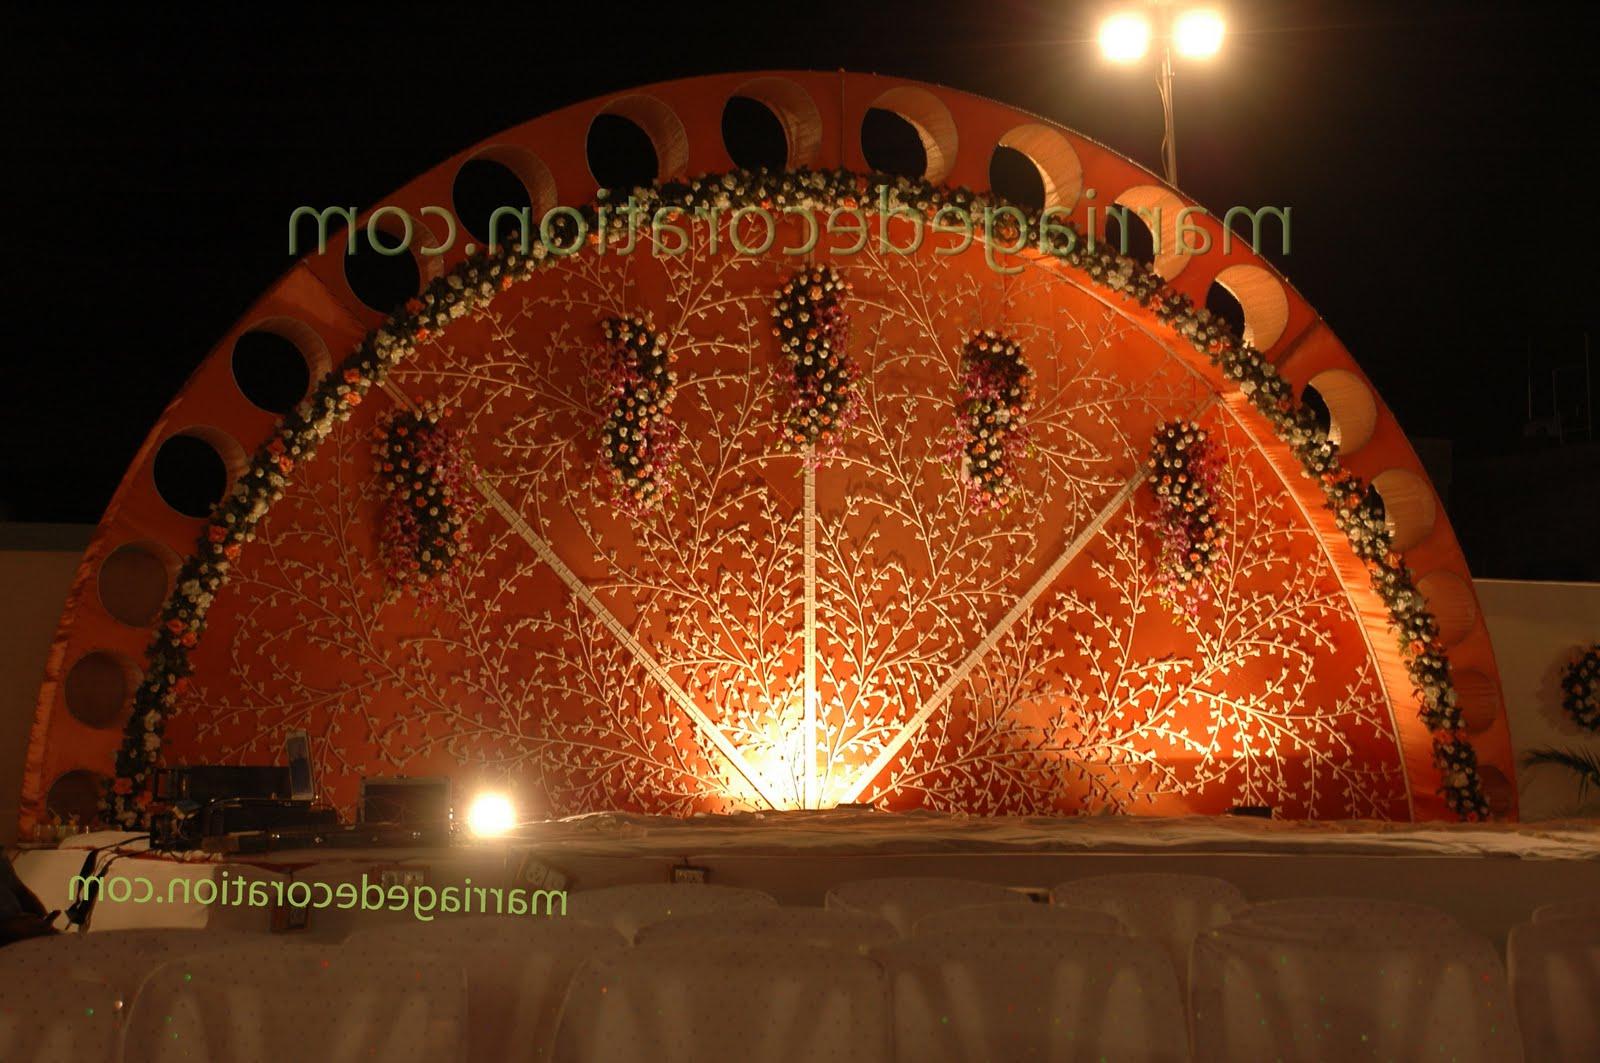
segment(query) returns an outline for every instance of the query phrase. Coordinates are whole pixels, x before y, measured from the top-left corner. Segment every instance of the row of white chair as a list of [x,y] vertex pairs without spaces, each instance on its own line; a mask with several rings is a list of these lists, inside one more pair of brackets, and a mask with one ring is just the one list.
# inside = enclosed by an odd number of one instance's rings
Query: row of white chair
[[[900,1059],[1188,1057],[1190,1024],[1196,1059],[1415,1056],[1423,1044],[1462,1059],[1522,1059],[1505,976],[1493,949],[1442,913],[1412,905],[1336,899],[1246,905],[1226,883],[1186,876],[1118,876],[1064,885],[1046,907],[1002,887],[940,879],[881,879],[838,886],[823,909],[781,908],[765,893],[716,887],[634,886],[572,894],[567,919],[464,918],[372,928],[335,947],[292,945],[258,935],[173,931],[104,933],[20,944],[0,955],[0,1060],[117,1058],[128,1060],[366,1057],[371,1052],[403,1059],[678,1059]],[[1511,981],[1532,1059],[1600,1058],[1591,1002],[1600,996],[1600,922],[1575,911],[1542,911],[1538,921],[1511,936]],[[1182,975],[1194,981],[1185,1009]]]

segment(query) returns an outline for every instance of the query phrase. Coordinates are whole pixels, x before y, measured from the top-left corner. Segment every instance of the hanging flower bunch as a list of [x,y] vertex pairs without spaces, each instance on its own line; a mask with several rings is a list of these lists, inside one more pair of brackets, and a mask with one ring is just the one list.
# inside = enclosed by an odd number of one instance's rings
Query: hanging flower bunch
[[1225,562],[1223,532],[1218,519],[1216,500],[1222,456],[1211,436],[1194,421],[1167,421],[1156,427],[1149,457],[1150,486],[1155,503],[1154,525],[1159,544],[1155,562],[1157,593],[1175,612],[1193,616],[1208,597],[1205,577],[1213,568]]
[[1591,645],[1568,664],[1561,677],[1562,707],[1580,727],[1593,731],[1600,731],[1600,643]]
[[411,590],[421,605],[437,600],[466,545],[468,524],[478,511],[478,496],[472,485],[477,473],[460,433],[442,423],[451,411],[431,402],[413,412],[402,410],[385,417],[374,431],[374,455],[385,500],[380,529],[380,553],[392,597]]
[[670,491],[672,464],[683,439],[681,429],[669,416],[675,393],[675,377],[670,367],[673,360],[664,337],[655,331],[646,317],[629,316],[606,319],[602,324],[604,337],[598,374],[612,405],[601,432],[604,455],[611,474],[615,509],[633,518],[655,509]]
[[1030,373],[1019,342],[991,330],[982,330],[968,339],[961,357],[962,397],[956,407],[956,422],[947,457],[960,463],[961,477],[967,488],[967,501],[972,510],[979,513],[1005,510],[1019,486],[1019,466],[1029,447],[1029,430],[1026,419],[1031,397]]
[[[216,510],[177,579],[145,657],[147,666],[117,758],[117,776],[101,807],[107,822],[128,827],[144,821],[165,718],[192,670],[187,656],[203,631],[208,606],[262,517],[281,496],[293,464],[312,458],[318,445],[393,368],[449,323],[483,308],[495,295],[566,259],[536,239],[523,248],[513,241],[469,256],[439,277],[371,334],[284,419]],[[1423,603],[1412,573],[1392,547],[1390,532],[1363,505],[1365,486],[1339,463],[1336,445],[1272,363],[1215,315],[1169,287],[1159,273],[1052,216],[1053,241],[1041,250],[1082,275],[1089,283],[1132,304],[1199,351],[1245,396],[1321,487],[1390,613],[1424,721],[1433,732],[1443,800],[1459,816],[1474,820],[1489,815],[1471,745],[1464,736],[1447,658],[1438,639],[1437,624]],[[982,218],[986,207],[1014,206],[991,192],[941,186],[919,179],[800,168],[777,171],[760,168],[676,180],[632,191],[638,210],[682,220],[703,209],[736,210],[745,206],[827,212],[836,208],[917,211],[929,219],[946,207]],[[792,282],[780,298],[789,311],[774,310],[779,336],[802,360],[809,327],[797,316],[827,296],[818,283],[799,290]],[[576,209],[591,243],[621,247],[630,240],[628,212],[610,210],[610,194],[602,190],[594,203]],[[837,407],[813,434],[806,404],[796,404],[802,441],[836,435],[854,414],[854,370],[829,393]],[[1021,207],[1023,232],[1039,232],[1041,211]],[[843,284],[823,267],[804,276],[822,275],[837,305]],[[830,349],[843,354],[843,314],[828,317],[839,342]]]
[[858,368],[846,352],[850,320],[841,300],[851,291],[847,282],[828,266],[815,266],[800,270],[778,292],[773,305],[774,331],[788,366],[780,376],[785,444],[797,450],[806,450],[811,461],[834,455],[859,411]]

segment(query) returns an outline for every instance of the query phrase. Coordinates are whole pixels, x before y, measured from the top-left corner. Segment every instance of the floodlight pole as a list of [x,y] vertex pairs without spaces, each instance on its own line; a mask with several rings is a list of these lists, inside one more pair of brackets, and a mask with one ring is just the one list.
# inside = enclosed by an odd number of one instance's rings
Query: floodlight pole
[[1170,29],[1162,34],[1163,44],[1162,64],[1158,84],[1162,102],[1164,123],[1163,158],[1166,182],[1175,189],[1178,184],[1173,87],[1174,69],[1172,59]]

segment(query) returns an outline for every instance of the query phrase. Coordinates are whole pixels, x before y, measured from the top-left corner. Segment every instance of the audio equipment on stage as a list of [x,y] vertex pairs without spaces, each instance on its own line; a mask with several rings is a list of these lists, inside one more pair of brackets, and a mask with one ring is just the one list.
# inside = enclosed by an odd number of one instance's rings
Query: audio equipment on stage
[[282,766],[196,765],[163,769],[157,772],[154,799],[171,803],[190,802],[202,806],[218,800],[241,798],[288,799],[292,793],[290,768]]
[[313,765],[311,759],[309,738],[304,730],[291,731],[285,742],[285,758],[288,763],[289,769],[291,796],[296,800],[310,801],[315,799],[316,793]]
[[309,849],[396,848],[431,847],[449,845],[449,831],[442,827],[406,826],[391,824],[357,824],[325,827],[303,826],[231,833],[204,839],[203,846],[207,851],[219,853],[255,853],[284,850]]
[[452,819],[451,790],[449,777],[398,777],[362,779],[360,798],[360,823],[365,824],[395,824],[449,829]]
[[330,828],[338,826],[338,817],[335,809],[314,807],[309,801],[283,800],[239,799],[215,802],[205,807],[201,814],[202,822],[201,833],[204,838],[249,831],[302,828]]

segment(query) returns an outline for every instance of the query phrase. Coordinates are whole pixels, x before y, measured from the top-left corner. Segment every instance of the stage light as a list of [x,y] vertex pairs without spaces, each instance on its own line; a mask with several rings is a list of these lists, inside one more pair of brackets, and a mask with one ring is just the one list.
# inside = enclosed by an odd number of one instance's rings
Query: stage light
[[500,793],[485,793],[474,798],[467,815],[467,824],[471,833],[478,837],[494,837],[505,833],[516,825],[515,809],[509,798]]
[[1150,22],[1142,15],[1125,12],[1111,15],[1101,25],[1098,38],[1103,55],[1112,62],[1133,62],[1143,57],[1148,49],[1152,33]]
[[1221,47],[1225,29],[1225,23],[1221,15],[1214,9],[1200,8],[1186,11],[1179,15],[1173,25],[1173,43],[1178,54],[1187,58],[1208,58],[1217,54]]

